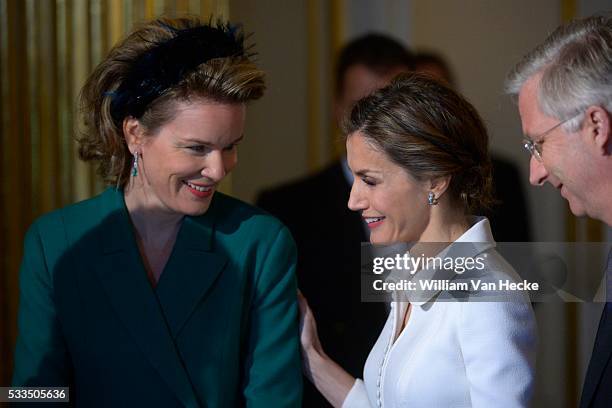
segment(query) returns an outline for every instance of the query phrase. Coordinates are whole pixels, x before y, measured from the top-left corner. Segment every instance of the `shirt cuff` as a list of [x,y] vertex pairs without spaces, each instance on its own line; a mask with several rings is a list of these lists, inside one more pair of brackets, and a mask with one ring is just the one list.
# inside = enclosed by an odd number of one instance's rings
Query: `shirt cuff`
[[342,408],[371,408],[364,382],[360,379],[356,379],[353,386],[347,395],[342,405]]

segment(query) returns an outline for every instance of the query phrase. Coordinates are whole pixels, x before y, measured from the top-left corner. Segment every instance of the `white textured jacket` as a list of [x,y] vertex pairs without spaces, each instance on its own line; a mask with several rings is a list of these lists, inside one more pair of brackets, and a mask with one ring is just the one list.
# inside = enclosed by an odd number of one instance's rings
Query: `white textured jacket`
[[[446,408],[452,407],[497,408],[529,407],[534,379],[536,340],[536,324],[531,305],[524,293],[509,294],[509,301],[483,302],[436,301],[439,293],[432,292],[428,301],[412,302],[411,314],[405,329],[399,333],[408,302],[392,302],[389,316],[383,329],[367,360],[364,371],[364,381],[357,379],[342,406],[347,408],[375,407]],[[518,276],[512,268],[496,251],[488,220],[482,217],[476,219],[475,224],[455,242],[480,242],[476,255],[484,255],[489,280],[508,279],[518,281]]]

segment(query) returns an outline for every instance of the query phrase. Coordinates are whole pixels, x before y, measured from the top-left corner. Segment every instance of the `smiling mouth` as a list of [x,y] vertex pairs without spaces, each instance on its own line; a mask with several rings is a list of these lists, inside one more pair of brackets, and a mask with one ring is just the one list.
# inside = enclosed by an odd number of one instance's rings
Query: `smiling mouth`
[[200,192],[207,192],[211,191],[214,187],[214,185],[210,185],[206,186],[202,185],[198,185],[185,181],[182,183],[193,189]]
[[384,217],[363,217],[364,221],[369,225],[377,223],[385,219],[386,217],[382,216]]

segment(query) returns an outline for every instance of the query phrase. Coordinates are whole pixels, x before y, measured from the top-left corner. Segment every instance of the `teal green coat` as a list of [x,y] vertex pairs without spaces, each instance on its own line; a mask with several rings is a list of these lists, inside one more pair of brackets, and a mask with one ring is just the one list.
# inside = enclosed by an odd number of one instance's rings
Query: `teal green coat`
[[156,288],[150,286],[137,246],[121,192],[111,188],[95,198],[55,211],[37,220],[27,233],[20,279],[19,331],[15,355],[14,386],[71,386],[72,403],[84,407],[298,407],[301,403],[301,373],[297,319],[296,286],[294,273],[296,258],[294,243],[287,229],[274,218],[233,198],[217,192],[205,216],[184,218],[175,246]]

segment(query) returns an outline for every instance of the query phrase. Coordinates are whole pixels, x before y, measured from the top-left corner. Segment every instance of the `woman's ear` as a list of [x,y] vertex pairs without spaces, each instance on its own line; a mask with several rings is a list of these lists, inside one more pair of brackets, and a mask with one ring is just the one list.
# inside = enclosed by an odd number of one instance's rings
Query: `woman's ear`
[[447,176],[434,178],[429,181],[429,191],[433,192],[436,198],[439,199],[443,195],[450,185],[451,180],[451,176],[449,175]]
[[133,155],[136,151],[140,151],[140,147],[143,144],[145,135],[143,126],[138,119],[131,117],[126,117],[123,122],[123,132],[128,148]]

